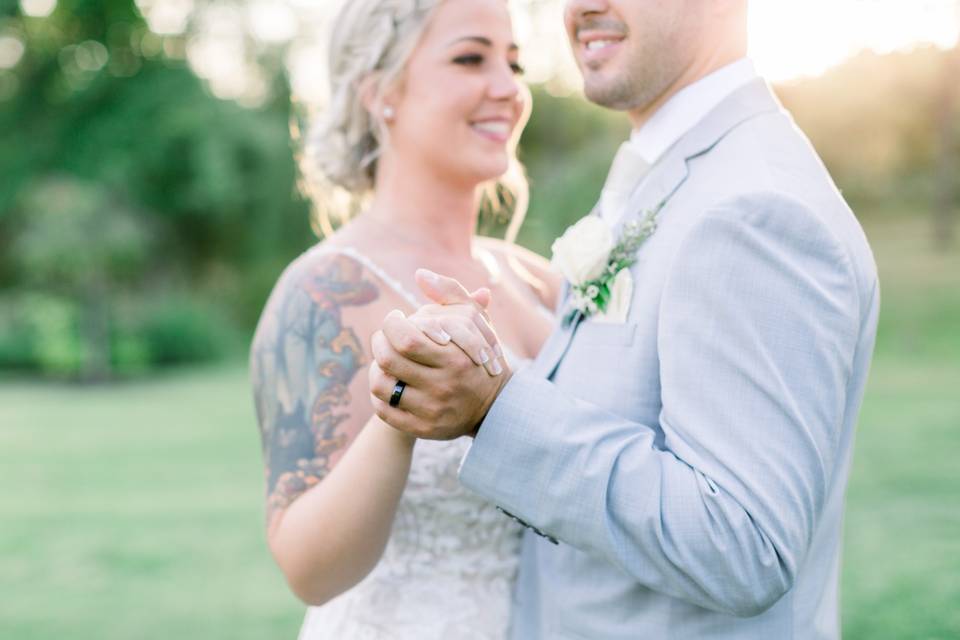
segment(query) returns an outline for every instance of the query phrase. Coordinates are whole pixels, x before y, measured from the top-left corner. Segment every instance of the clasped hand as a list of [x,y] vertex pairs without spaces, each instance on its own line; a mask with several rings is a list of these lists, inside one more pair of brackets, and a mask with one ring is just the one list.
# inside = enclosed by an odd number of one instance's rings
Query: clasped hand
[[[374,360],[369,369],[369,384],[373,406],[378,417],[395,428],[418,438],[444,440],[474,434],[512,374],[486,311],[491,293],[484,288],[471,294],[456,281],[425,270],[419,270],[416,275],[417,283],[433,304],[426,305],[407,318],[397,309],[386,316],[382,329],[373,335],[371,346]],[[398,379],[406,384],[397,407],[389,405]]]

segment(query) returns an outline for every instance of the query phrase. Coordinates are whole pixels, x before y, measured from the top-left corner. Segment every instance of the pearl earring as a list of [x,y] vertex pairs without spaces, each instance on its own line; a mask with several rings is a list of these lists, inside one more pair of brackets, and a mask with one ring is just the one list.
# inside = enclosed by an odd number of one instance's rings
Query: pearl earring
[[388,121],[392,121],[395,117],[396,113],[394,108],[390,106],[385,106],[383,110],[383,114],[384,118]]

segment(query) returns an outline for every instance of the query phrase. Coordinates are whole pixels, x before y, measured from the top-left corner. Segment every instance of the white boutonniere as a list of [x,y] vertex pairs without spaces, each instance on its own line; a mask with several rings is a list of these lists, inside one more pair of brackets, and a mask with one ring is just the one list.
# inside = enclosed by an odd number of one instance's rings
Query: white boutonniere
[[552,246],[553,261],[571,285],[570,301],[564,319],[564,324],[595,315],[595,321],[624,323],[628,312],[633,292],[633,281],[629,269],[636,261],[636,253],[640,247],[656,230],[656,217],[663,204],[647,213],[642,220],[629,222],[624,226],[621,238],[615,242],[611,228],[597,216],[588,216],[569,228]]

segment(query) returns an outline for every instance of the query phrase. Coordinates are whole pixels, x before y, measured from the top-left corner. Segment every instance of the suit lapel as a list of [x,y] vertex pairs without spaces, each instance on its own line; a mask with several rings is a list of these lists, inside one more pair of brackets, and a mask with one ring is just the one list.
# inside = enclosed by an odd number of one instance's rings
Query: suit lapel
[[[689,174],[689,161],[708,152],[731,131],[741,124],[761,114],[778,111],[782,108],[765,81],[758,78],[728,96],[699,123],[670,148],[653,167],[628,200],[627,212],[614,228],[614,236],[619,238],[623,225],[668,202],[686,180]],[[576,333],[579,322],[575,322],[566,327],[560,322],[531,366],[531,372],[548,379],[552,378],[560,362],[567,351]],[[569,289],[568,283],[564,283],[559,314],[561,318]],[[661,217],[669,212],[666,208],[659,213]],[[597,212],[596,206],[591,215]]]
[[615,233],[619,234],[621,228],[627,221],[641,216],[667,202],[685,182],[689,174],[689,161],[707,153],[727,135],[741,124],[761,114],[778,111],[782,108],[765,81],[759,78],[737,90],[720,103],[699,123],[671,147],[654,166],[641,188],[636,190],[628,201],[625,214],[617,225]]

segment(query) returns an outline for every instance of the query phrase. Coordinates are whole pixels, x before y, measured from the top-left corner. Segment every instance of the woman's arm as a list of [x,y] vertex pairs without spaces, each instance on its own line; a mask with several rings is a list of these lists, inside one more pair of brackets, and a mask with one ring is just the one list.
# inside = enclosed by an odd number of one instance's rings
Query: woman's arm
[[324,479],[293,502],[277,522],[268,539],[273,554],[296,595],[307,604],[320,605],[342,593],[362,580],[378,563],[388,540],[396,508],[403,491],[409,469],[414,440],[374,417],[368,421],[339,462]]
[[267,493],[267,539],[274,556],[295,594],[308,604],[322,604],[359,582],[377,563],[386,544],[397,504],[405,486],[414,440],[390,428],[372,416],[366,372],[370,360],[369,337],[395,301],[358,264],[345,256],[308,254],[284,273],[263,314],[251,350],[251,373],[266,467]]

